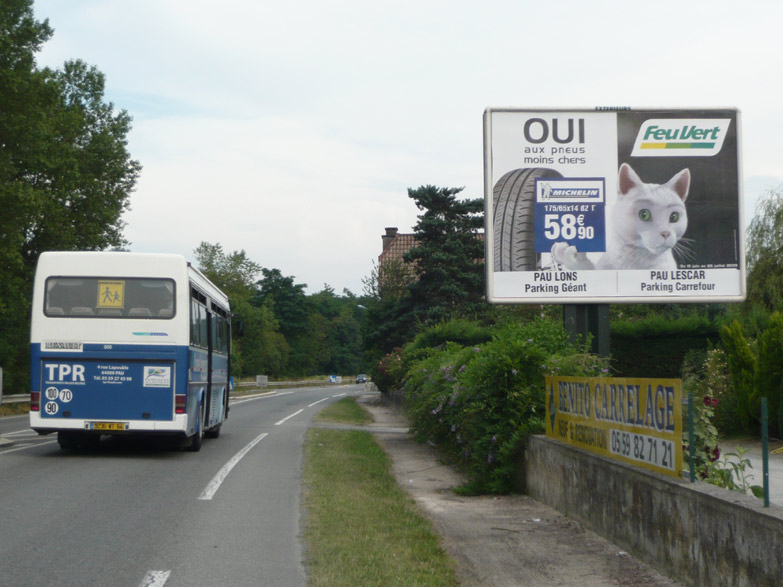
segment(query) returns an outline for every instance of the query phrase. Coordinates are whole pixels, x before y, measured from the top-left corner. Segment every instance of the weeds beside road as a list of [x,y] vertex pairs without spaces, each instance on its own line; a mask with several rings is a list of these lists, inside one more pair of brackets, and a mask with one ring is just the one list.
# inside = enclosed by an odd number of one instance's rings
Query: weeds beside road
[[[305,531],[307,562],[311,585],[322,586],[341,585],[458,585],[452,562],[441,547],[440,539],[429,521],[420,514],[413,500],[396,484],[388,458],[370,433],[365,431],[312,428],[308,432],[305,447],[304,481]],[[317,419],[359,425],[369,422],[369,416],[351,397],[331,405],[319,414]]]

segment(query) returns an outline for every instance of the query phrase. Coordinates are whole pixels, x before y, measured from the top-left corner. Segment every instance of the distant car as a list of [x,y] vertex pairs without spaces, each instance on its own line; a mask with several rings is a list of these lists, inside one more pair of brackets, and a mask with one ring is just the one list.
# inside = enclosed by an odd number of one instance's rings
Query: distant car
[[365,383],[369,380],[366,374],[358,374],[356,378],[356,383]]

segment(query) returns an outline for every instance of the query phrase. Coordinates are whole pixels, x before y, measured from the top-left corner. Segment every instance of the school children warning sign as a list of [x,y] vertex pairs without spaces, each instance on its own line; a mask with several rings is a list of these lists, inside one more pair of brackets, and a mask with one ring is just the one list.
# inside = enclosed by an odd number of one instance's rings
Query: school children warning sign
[[484,113],[487,298],[494,303],[712,302],[743,300],[745,295],[744,249],[739,138],[740,115],[736,109],[706,110],[525,110],[488,108]]

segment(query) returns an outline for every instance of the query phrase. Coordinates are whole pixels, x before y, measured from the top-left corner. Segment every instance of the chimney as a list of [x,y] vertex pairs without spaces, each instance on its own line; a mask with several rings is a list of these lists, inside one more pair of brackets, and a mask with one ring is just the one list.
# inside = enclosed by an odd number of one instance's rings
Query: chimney
[[385,227],[386,234],[382,236],[382,250],[385,251],[397,235],[398,229],[397,227]]

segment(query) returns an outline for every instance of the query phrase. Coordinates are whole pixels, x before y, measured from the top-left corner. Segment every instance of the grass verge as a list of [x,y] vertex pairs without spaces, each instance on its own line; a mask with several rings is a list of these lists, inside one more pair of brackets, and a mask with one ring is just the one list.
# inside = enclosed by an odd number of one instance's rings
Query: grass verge
[[452,562],[441,547],[440,539],[429,521],[419,513],[413,500],[396,484],[388,458],[369,432],[311,428],[307,436],[304,466],[307,555],[311,586],[376,586],[401,585],[453,586],[458,584]]
[[335,422],[358,425],[364,425],[372,422],[372,416],[357,403],[353,397],[347,397],[335,402],[334,402],[315,415],[314,421],[319,422]]
[[26,414],[30,412],[30,407],[29,402],[20,402],[18,403],[4,404],[0,405],[0,416],[5,416]]

